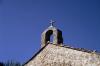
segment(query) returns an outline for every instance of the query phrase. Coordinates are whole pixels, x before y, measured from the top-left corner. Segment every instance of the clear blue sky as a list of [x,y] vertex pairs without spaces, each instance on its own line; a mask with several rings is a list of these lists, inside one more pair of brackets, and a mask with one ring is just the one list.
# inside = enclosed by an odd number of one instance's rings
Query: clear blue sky
[[40,49],[41,39],[41,34],[49,25],[50,19],[52,19],[56,21],[55,26],[64,32],[63,33],[64,42],[67,46],[68,45],[75,47],[85,48],[93,50],[97,50],[100,51],[100,0],[0,0],[0,61],[4,61],[11,60],[19,61],[22,63],[26,61],[31,57],[32,57],[34,53],[35,53]]

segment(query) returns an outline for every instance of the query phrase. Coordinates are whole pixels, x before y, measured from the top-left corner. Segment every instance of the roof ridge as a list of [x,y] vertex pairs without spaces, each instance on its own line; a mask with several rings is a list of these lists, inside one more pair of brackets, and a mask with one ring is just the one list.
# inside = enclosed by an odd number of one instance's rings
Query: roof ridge
[[[67,48],[79,51],[90,53],[96,54],[100,55],[100,52],[95,51],[83,48],[75,48],[71,46],[60,44],[55,44],[49,43],[49,44],[61,47],[66,48]],[[29,62],[39,54],[48,44],[46,44],[46,45],[38,50],[38,52],[37,52],[26,62],[21,65],[23,66]]]
[[28,61],[22,64],[22,66],[23,66],[29,62],[39,54],[48,44],[46,44],[46,45],[38,50]]
[[62,44],[56,45],[58,44],[52,44],[54,45],[66,48],[70,48],[71,49],[80,51],[90,53],[100,54],[100,52],[96,51],[97,50],[92,50],[84,48],[78,48],[67,45]]

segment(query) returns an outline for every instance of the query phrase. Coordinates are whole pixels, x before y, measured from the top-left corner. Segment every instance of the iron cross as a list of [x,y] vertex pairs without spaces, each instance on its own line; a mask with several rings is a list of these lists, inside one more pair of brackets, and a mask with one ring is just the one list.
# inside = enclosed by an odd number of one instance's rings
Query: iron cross
[[55,21],[51,20],[50,21],[50,25],[51,27],[54,26]]

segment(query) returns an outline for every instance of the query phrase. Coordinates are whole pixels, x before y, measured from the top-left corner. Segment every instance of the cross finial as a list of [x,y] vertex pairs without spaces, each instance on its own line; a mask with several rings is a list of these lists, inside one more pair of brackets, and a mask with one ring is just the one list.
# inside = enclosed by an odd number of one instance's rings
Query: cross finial
[[51,20],[50,21],[50,25],[51,27],[54,26],[55,21]]

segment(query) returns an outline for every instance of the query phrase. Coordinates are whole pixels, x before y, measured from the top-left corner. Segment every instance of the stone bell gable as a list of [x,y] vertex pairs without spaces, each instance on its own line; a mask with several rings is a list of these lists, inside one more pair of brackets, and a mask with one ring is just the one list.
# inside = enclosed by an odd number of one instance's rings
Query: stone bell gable
[[41,38],[41,44],[42,42],[41,47],[45,46],[49,41],[50,43],[50,38],[52,34],[53,36],[53,44],[63,44],[63,42],[62,31],[54,27],[49,26],[51,27],[49,27],[42,33]]
[[[41,47],[39,51],[34,55],[33,56],[33,57],[29,59],[26,63],[22,64],[25,66],[100,66],[100,53],[98,53],[94,51],[88,50],[81,48],[74,48],[63,44],[63,42],[62,31],[53,26],[53,23],[51,23],[51,27],[50,25],[46,30],[45,29],[41,36]],[[52,34],[53,36],[53,42],[50,42],[50,38]]]

